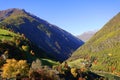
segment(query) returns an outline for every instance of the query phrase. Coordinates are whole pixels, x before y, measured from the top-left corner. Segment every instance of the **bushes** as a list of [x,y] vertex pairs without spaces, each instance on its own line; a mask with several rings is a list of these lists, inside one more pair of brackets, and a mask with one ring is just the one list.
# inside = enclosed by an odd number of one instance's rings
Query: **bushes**
[[58,75],[57,75],[55,70],[53,70],[47,66],[42,66],[41,61],[38,59],[35,60],[37,61],[33,61],[30,69],[29,74],[30,79],[36,79],[34,80],[38,79],[41,80],[39,79],[46,80],[59,80],[59,79]]
[[[8,78],[8,79],[12,78],[16,78],[22,80],[20,79],[33,80],[73,80],[84,79],[84,80],[88,79],[93,80],[94,79],[92,75],[87,72],[80,70],[82,69],[71,68],[68,66],[66,62],[64,63],[66,64],[61,64],[56,67],[56,70],[55,68],[53,69],[47,66],[43,66],[40,60],[38,59],[32,63],[30,69],[26,61],[24,60],[20,60],[18,61],[14,59],[7,59],[5,64],[4,65],[2,69],[3,70],[2,77],[4,78]],[[91,78],[92,76],[92,79]]]
[[20,74],[22,76],[27,76],[28,74],[29,68],[27,63],[26,60],[20,60],[18,61],[14,59],[7,59],[6,62],[7,63],[3,65],[2,70],[3,70],[2,77],[5,78],[11,78],[16,77],[17,74]]

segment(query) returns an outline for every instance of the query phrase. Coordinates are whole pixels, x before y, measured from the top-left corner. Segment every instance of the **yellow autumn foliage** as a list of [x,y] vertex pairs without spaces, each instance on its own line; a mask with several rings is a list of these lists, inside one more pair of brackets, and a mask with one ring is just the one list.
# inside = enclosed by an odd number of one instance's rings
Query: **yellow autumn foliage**
[[75,78],[77,75],[76,68],[71,68],[71,73]]
[[1,76],[4,78],[11,78],[16,77],[17,74],[20,74],[22,76],[26,76],[28,74],[29,68],[27,63],[26,60],[20,60],[18,61],[14,59],[8,59],[6,60],[6,64],[4,64],[2,68],[3,72]]
[[111,52],[110,54],[109,52],[108,56],[112,56]]
[[25,51],[29,51],[29,46],[25,45],[22,45],[22,49]]

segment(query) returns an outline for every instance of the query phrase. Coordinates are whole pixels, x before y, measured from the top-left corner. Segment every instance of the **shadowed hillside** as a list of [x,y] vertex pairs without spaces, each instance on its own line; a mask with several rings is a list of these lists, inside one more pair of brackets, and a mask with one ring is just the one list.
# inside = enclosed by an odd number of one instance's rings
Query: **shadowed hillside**
[[44,51],[46,51],[47,55],[52,58],[58,60],[62,61],[66,59],[71,56],[72,52],[74,51],[83,44],[83,41],[80,40],[69,33],[59,28],[58,27],[47,22],[29,13],[24,10],[16,9],[7,9],[9,10],[0,11],[0,27],[5,29],[6,28],[11,30],[17,33],[19,32],[19,33],[23,34],[32,42]]

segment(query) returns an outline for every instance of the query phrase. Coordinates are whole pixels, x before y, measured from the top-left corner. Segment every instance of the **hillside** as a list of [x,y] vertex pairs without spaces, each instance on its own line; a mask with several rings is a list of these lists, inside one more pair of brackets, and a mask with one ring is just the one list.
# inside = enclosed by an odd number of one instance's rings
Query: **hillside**
[[[12,59],[10,58],[14,58],[18,60],[22,60],[20,59],[27,60],[29,62],[31,62],[37,58],[48,58],[46,54],[45,56],[46,53],[37,47],[33,44],[26,38],[25,39],[24,35],[17,34],[7,30],[1,29],[0,30],[0,60],[2,56],[2,55],[6,55],[7,52],[7,58]],[[38,53],[40,54],[37,54]]]
[[16,34],[6,30],[0,29],[0,40],[5,39],[6,40],[10,40],[12,38],[10,37],[17,36]]
[[81,47],[75,51],[71,57],[70,59],[69,57],[69,61],[74,61],[74,62],[80,58],[83,59],[87,59],[95,64],[92,64],[92,68],[93,70],[102,71],[108,72],[119,73],[120,71],[120,62],[119,64],[120,60],[120,14],[119,12],[116,16],[111,19],[108,23],[104,25],[102,29],[97,32],[92,38]]
[[21,36],[12,32],[2,29],[0,29],[0,57],[2,57],[2,55],[6,55],[6,54],[8,55],[5,57],[10,58],[20,59],[18,60],[23,59],[24,59],[29,61],[27,57],[28,57],[28,55],[31,59],[32,61],[32,57],[29,56],[31,54],[26,50],[28,49],[24,50],[26,49],[22,47],[25,46],[23,47],[27,46],[25,47],[29,46],[29,41]]
[[85,42],[89,40],[97,31],[87,31],[89,32],[85,32],[82,34],[77,36],[78,38]]
[[57,60],[62,61],[68,58],[72,53],[74,51],[83,44],[83,41],[80,40],[64,30],[59,28],[58,27],[47,22],[25,11],[26,10],[17,9],[13,8],[15,9],[10,9],[2,11],[0,11],[0,27],[6,29],[6,28],[17,33],[19,32],[20,34],[24,34],[29,40],[40,48],[47,53],[48,56],[52,58]]

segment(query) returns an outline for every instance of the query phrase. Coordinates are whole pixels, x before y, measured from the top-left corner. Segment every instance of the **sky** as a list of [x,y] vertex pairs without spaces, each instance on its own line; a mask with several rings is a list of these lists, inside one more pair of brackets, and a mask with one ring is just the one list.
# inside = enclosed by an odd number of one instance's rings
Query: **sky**
[[15,8],[24,9],[28,12],[32,13],[33,14],[44,20],[48,21],[48,22],[57,26],[63,29],[76,36],[77,35],[79,35],[87,31],[92,31],[101,29],[107,22],[117,14],[120,12],[120,0],[0,0],[0,10],[5,10],[11,8]]

